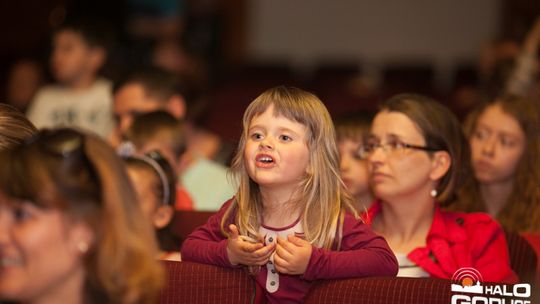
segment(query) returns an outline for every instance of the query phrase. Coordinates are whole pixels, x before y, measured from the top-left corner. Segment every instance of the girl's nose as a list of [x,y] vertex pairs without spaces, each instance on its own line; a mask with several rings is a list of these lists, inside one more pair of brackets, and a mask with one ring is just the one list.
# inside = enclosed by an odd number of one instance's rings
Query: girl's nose
[[343,155],[340,159],[340,171],[342,172],[346,172],[348,170],[349,166],[349,162],[347,158],[347,156]]
[[273,148],[273,144],[269,138],[270,137],[265,137],[260,143],[260,148],[263,149],[268,150],[272,150]]
[[482,153],[485,155],[493,156],[491,155],[493,155],[495,151],[496,139],[494,138],[487,138],[482,144]]
[[9,227],[11,222],[7,217],[5,208],[0,208],[0,249],[1,249],[8,243],[9,237]]

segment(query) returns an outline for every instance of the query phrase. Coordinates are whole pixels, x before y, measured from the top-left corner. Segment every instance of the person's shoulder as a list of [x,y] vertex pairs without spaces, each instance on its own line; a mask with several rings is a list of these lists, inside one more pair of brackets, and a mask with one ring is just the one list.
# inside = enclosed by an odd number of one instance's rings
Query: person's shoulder
[[368,227],[365,222],[363,218],[359,215],[357,216],[352,213],[348,211],[346,211],[345,213],[344,211],[343,222],[343,229],[344,231],[351,230],[355,230],[360,228],[363,229]]
[[447,225],[452,224],[456,224],[468,230],[475,229],[482,226],[498,226],[497,222],[492,218],[489,214],[481,212],[476,212],[470,213],[454,211],[442,211],[443,217]]
[[99,77],[94,80],[93,87],[99,88],[101,89],[112,90],[112,85],[113,85],[111,81],[107,79],[102,77]]
[[65,87],[58,84],[49,84],[41,87],[36,93],[36,98],[53,95],[62,94],[64,94],[68,91]]

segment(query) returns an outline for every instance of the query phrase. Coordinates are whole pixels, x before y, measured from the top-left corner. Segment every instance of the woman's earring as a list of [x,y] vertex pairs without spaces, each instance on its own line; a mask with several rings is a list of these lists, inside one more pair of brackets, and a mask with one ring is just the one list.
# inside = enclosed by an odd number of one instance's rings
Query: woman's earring
[[82,253],[86,253],[88,250],[88,244],[85,242],[82,241],[77,244],[77,246],[78,250]]
[[430,191],[430,196],[434,198],[436,197],[438,193],[436,189],[434,189]]

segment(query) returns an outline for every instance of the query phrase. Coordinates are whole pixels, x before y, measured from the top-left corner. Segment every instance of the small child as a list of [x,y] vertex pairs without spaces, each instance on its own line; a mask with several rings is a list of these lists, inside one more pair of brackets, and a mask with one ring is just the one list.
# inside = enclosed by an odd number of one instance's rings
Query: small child
[[367,161],[361,157],[359,151],[363,146],[369,135],[370,124],[373,115],[366,112],[354,112],[354,113],[343,116],[336,120],[335,124],[338,143],[338,148],[340,156],[340,166],[341,178],[354,199],[353,205],[357,211],[361,212],[369,208],[374,198],[371,190],[369,186],[369,178],[368,174]]
[[233,161],[232,170],[238,176],[239,187],[235,197],[225,203],[219,211],[187,238],[182,247],[183,260],[204,263],[227,267],[247,266],[260,288],[264,290],[268,303],[302,302],[313,280],[371,276],[394,276],[397,272],[397,262],[384,239],[376,235],[359,219],[343,186],[339,174],[339,159],[333,124],[327,109],[315,95],[296,88],[276,87],[265,92],[251,103],[244,114],[243,123],[244,128],[236,155]]
[[98,77],[98,72],[104,64],[106,59],[106,41],[102,38],[106,35],[96,30],[96,25],[82,22],[66,23],[56,31],[53,37],[53,50],[50,58],[51,70],[57,84],[46,86],[38,91],[28,110],[28,118],[39,128],[65,126],[76,127],[97,133],[103,138],[107,137],[113,128],[111,84],[105,79]]
[[[181,159],[185,151],[185,147],[184,124],[169,113],[165,111],[160,110],[158,111],[150,112],[137,116],[124,136],[133,144],[138,152],[145,153],[153,151],[159,151],[162,156],[167,160],[172,167],[176,181],[181,171]],[[176,210],[193,210],[193,203],[191,197],[178,180],[176,187],[176,203],[173,205]]]
[[173,170],[167,160],[163,158],[159,152],[154,151],[143,155],[123,155],[129,176],[134,186],[143,213],[156,230],[156,234],[161,250],[159,258],[163,260],[177,261],[181,261],[178,245],[180,242],[176,240],[171,231],[170,228],[174,213],[174,206],[176,198],[173,192],[175,188],[175,175]]

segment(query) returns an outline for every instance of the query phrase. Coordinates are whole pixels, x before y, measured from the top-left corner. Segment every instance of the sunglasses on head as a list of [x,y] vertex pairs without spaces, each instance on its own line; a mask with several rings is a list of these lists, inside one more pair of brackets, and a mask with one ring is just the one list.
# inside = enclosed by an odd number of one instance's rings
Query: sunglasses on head
[[76,130],[67,128],[62,128],[58,129],[43,129],[27,141],[26,146],[36,146],[41,151],[51,155],[64,158],[68,158],[75,154],[81,154],[85,157],[84,148],[84,134]]

